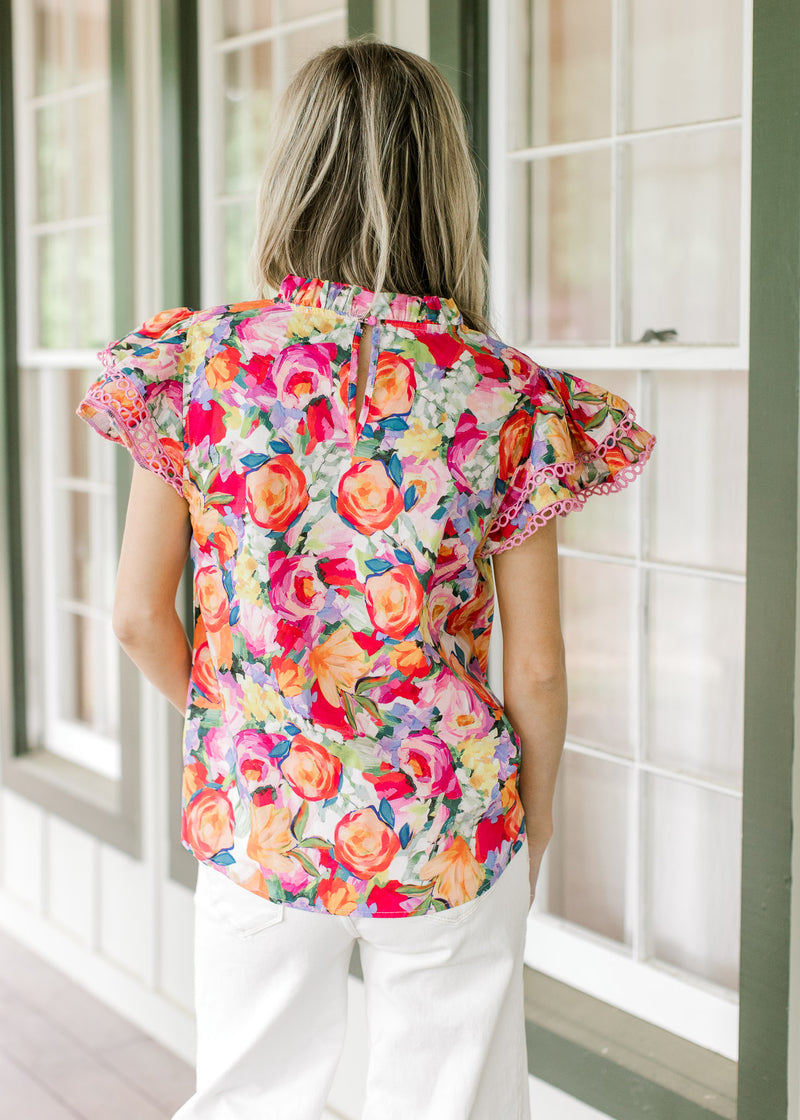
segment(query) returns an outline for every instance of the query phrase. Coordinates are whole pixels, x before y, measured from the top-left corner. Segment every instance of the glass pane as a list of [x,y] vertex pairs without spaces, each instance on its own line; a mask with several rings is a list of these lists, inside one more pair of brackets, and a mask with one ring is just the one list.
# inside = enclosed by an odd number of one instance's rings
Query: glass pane
[[91,602],[98,589],[92,562],[92,538],[91,499],[89,493],[62,491],[59,495],[59,512],[63,523],[58,536],[65,546],[58,567],[61,595],[87,603]]
[[66,87],[68,83],[66,68],[66,14],[63,4],[55,3],[51,0],[34,0],[34,11],[33,16],[34,34],[35,70],[34,86],[36,94],[50,93]]
[[109,33],[108,0],[72,0],[74,9],[76,66],[75,84],[106,78],[109,66]]
[[35,108],[36,188],[37,194],[36,219],[42,222],[64,219],[70,216],[69,177],[73,165],[68,144],[69,128],[68,103],[57,103]]
[[611,131],[611,0],[518,0],[512,32],[517,43],[517,64],[512,70],[512,103],[521,109],[513,114],[514,147],[528,147],[608,136]]
[[724,0],[630,0],[629,62],[628,67],[630,81],[628,127],[635,130],[736,116],[741,112],[742,33],[742,4]]
[[39,343],[42,347],[67,347],[73,345],[74,325],[71,319],[71,266],[72,262],[71,237],[68,232],[42,235],[38,238],[38,251],[39,267],[38,271]]
[[72,369],[66,374],[67,382],[67,399],[65,403],[65,437],[63,452],[57,465],[60,476],[87,478],[89,473],[88,438],[94,434],[86,423],[75,415],[75,410],[83,397],[91,378],[87,371]]
[[218,6],[222,21],[222,33],[225,38],[271,27],[274,21],[272,0],[226,0]]
[[109,112],[109,99],[106,92],[102,91],[75,98],[75,110],[77,118],[77,149],[73,157],[73,166],[77,181],[77,204],[79,216],[97,216],[109,213],[110,145]]
[[661,766],[714,780],[740,790],[742,770],[745,586],[743,582],[653,571],[650,575],[649,644],[649,734],[648,757]]
[[255,221],[254,204],[249,201],[245,203],[237,203],[224,205],[223,212],[222,235],[224,239],[222,256],[224,271],[223,283],[224,301],[229,302],[255,298],[252,284],[248,276],[248,264],[250,252],[255,235]]
[[606,151],[531,161],[516,166],[512,179],[516,196],[513,208],[521,222],[512,239],[512,322],[516,342],[545,344],[553,342],[608,343],[610,306],[610,153]]
[[571,741],[600,746],[616,754],[629,756],[633,753],[632,698],[636,685],[635,658],[636,615],[635,572],[631,567],[577,557],[559,556],[559,573],[562,626],[565,644],[569,694],[567,736]]
[[648,807],[644,815],[649,837],[647,912],[652,956],[735,991],[738,987],[740,920],[741,840],[741,799],[651,774],[647,779]]
[[95,665],[101,664],[97,643],[97,629],[92,620],[62,609],[57,612],[57,621],[61,652],[58,677],[58,714],[61,718],[83,722],[93,726],[96,720],[96,694]]
[[659,433],[659,445],[652,462],[650,481],[651,492],[650,557],[663,561],[697,565],[745,573],[746,547],[748,395],[748,376],[744,371],[665,371],[652,374],[654,390],[654,414],[651,429]]
[[548,862],[546,907],[548,912],[622,943],[630,942],[625,927],[625,891],[628,844],[628,812],[630,788],[630,772],[626,767],[566,749],[560,764],[554,801],[554,833],[546,855]]
[[272,42],[266,42],[250,48],[226,53],[224,61],[224,162],[222,190],[225,194],[255,191],[264,157],[266,137],[273,100]]
[[625,236],[627,249],[623,341],[638,342],[646,330],[675,329],[677,344],[737,344],[739,325],[740,129],[733,127],[640,141],[622,147],[628,202],[624,210]]
[[[558,528],[559,543],[568,547],[615,555],[634,555],[636,548],[636,517],[637,488],[630,485],[619,492],[590,498],[582,509],[561,519]],[[639,408],[637,385],[637,376],[634,372],[599,370],[574,370],[576,374],[584,379],[606,388],[627,400],[634,408],[643,425],[647,428]]]
[[77,345],[88,348],[96,348],[106,344],[111,333],[111,291],[110,232],[105,222],[97,226],[78,230],[75,234],[77,250],[75,263],[78,299],[77,303],[78,317],[77,321],[78,333]]
[[[346,10],[341,4],[334,5],[342,12],[339,17],[278,38],[275,42],[275,66],[278,92],[282,92],[298,68],[310,57],[331,44],[344,42],[347,34]],[[303,4],[286,4],[285,7],[299,14],[300,8],[320,7],[307,1]]]

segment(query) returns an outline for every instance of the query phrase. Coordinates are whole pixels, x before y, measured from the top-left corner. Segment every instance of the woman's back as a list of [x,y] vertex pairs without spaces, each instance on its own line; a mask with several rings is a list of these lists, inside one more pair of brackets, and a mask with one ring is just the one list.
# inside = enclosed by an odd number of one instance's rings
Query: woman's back
[[[81,404],[82,415],[112,439],[125,402],[145,402],[123,431],[134,456],[169,481],[189,501],[197,619],[184,735],[183,842],[196,856],[278,902],[329,913],[391,916],[462,903],[487,890],[525,840],[523,810],[517,786],[521,744],[485,677],[495,598],[489,556],[514,546],[552,515],[579,508],[589,493],[619,489],[640,470],[656,439],[638,425],[627,402],[596,385],[537,365],[522,352],[465,325],[454,300],[372,292],[356,285],[286,275],[275,298],[201,310],[167,312],[103,352],[106,373]],[[356,394],[360,338],[365,325],[372,324],[372,343],[360,409]]]

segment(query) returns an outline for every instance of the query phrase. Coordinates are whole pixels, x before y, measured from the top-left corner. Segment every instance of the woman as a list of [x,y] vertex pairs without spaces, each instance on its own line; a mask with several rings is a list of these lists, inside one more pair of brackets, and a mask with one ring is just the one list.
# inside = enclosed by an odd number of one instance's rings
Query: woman
[[[261,185],[254,262],[259,298],[243,304],[165,311],[101,353],[105,369],[77,409],[103,436],[126,445],[136,461],[118,575],[113,630],[136,664],[185,717],[182,842],[199,860],[195,916],[197,1090],[174,1120],[272,1115],[315,1120],[323,1110],[345,1035],[348,966],[354,939],[359,941],[371,1042],[364,1120],[522,1120],[529,1112],[523,997],[523,943],[542,856],[553,832],[553,790],[565,733],[567,698],[558,598],[555,515],[579,509],[589,494],[617,491],[639,472],[655,444],[626,401],[578,377],[545,368],[494,336],[486,317],[486,267],[478,235],[478,188],[458,101],[436,69],[422,57],[363,38],[322,52],[301,67],[282,100]],[[488,688],[486,668],[496,581],[504,641],[504,706]],[[173,604],[188,550],[193,560],[196,622],[191,649]]]

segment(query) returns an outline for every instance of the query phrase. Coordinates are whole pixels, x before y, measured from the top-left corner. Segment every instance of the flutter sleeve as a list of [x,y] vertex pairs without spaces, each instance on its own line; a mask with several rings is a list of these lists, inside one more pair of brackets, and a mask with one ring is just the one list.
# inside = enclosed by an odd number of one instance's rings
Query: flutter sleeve
[[75,413],[106,439],[126,447],[138,465],[153,472],[182,494],[184,450],[183,387],[188,328],[195,312],[184,307],[163,311],[120,340],[109,345],[97,355],[103,367],[103,373],[91,384]]
[[498,474],[495,489],[494,514],[483,548],[483,554],[496,554],[521,543],[552,517],[580,510],[591,495],[618,492],[636,478],[649,458],[657,439],[639,423],[631,403],[605,388],[564,371],[541,368],[531,363],[532,369],[516,406],[500,429]]

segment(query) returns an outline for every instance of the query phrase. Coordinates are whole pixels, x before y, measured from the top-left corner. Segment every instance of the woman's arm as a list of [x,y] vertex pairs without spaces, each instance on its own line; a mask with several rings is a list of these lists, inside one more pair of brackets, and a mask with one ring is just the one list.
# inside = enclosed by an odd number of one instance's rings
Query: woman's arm
[[191,534],[188,503],[169,485],[150,471],[134,465],[116,585],[112,622],[114,632],[124,650],[147,678],[162,692],[181,714],[185,714],[191,668],[192,650],[175,607],[175,596],[188,554]]
[[560,623],[556,518],[552,518],[520,544],[494,556],[493,562],[503,640],[503,674],[504,708],[522,743],[522,760],[520,768],[520,794],[524,808],[531,865],[531,895],[532,899],[541,860],[553,831],[553,797],[566,731],[567,709],[567,687],[564,644]]

